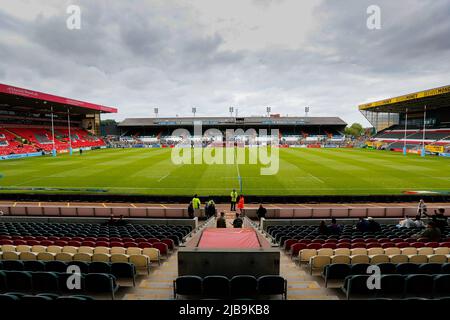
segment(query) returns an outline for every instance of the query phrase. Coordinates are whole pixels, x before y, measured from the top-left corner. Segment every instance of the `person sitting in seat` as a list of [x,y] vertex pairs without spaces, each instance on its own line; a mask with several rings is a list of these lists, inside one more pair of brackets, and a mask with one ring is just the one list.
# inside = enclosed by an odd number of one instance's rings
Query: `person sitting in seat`
[[216,222],[216,227],[219,228],[226,228],[226,224],[225,213],[223,212],[221,212],[219,217]]
[[242,228],[243,222],[242,218],[240,218],[240,214],[238,213],[236,213],[236,218],[234,220],[232,224],[234,228]]
[[375,221],[372,217],[368,217],[367,219],[368,223],[367,231],[370,232],[377,232],[381,231],[381,227],[379,223]]
[[416,236],[416,237],[421,238],[425,238],[427,241],[432,242],[436,242],[440,241],[441,237],[441,233],[440,229],[436,227],[436,224],[432,221],[431,220],[428,224],[426,229],[421,233]]
[[416,228],[425,228],[426,225],[425,224],[421,219],[421,216],[420,215],[416,215],[414,222]]
[[358,222],[355,227],[356,230],[362,232],[366,232],[368,229],[368,221],[361,217],[360,217]]
[[334,234],[339,234],[342,232],[342,228],[338,223],[337,225],[337,220],[334,218],[332,218],[331,223],[328,227],[329,233]]
[[319,225],[318,229],[318,233],[321,235],[327,235],[328,233],[328,229],[324,220],[322,220]]
[[415,221],[411,219],[411,217],[407,215],[406,214],[405,219],[401,220],[397,226],[399,228],[415,228],[416,226]]

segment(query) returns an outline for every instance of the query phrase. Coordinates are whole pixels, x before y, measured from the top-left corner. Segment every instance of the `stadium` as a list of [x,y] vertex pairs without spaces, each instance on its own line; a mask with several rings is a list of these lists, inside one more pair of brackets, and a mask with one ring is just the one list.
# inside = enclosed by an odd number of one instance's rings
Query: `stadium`
[[[203,65],[190,76],[191,60],[182,67],[183,72],[167,80],[153,68],[138,70],[147,64],[139,54],[157,50],[147,44],[132,54],[138,65],[125,66],[118,62],[132,50],[125,43],[112,63],[105,62],[113,50],[102,56],[82,51],[62,60],[76,62],[73,81],[49,81],[46,74],[55,72],[48,64],[45,71],[17,80],[12,73],[0,72],[0,102],[0,305],[26,303],[44,309],[46,305],[82,306],[107,304],[111,310],[139,311],[129,301],[141,301],[145,313],[161,308],[164,316],[178,318],[250,315],[275,317],[288,306],[310,310],[351,308],[356,301],[376,305],[393,302],[442,304],[450,301],[450,161],[450,85],[442,86],[442,81],[423,81],[405,83],[394,87],[398,79],[385,73],[389,88],[371,78],[334,97],[320,86],[297,93],[290,81],[280,99],[278,86],[265,78],[256,91],[269,93],[259,96],[249,89],[234,100],[219,90],[206,99],[209,82],[201,80],[199,92],[185,92],[186,83],[200,75]],[[189,99],[212,103],[203,109],[192,107],[192,116],[179,106]],[[337,72],[331,83],[320,75],[319,82],[342,89],[339,79],[348,80]],[[311,115],[303,97],[317,97],[318,111]],[[164,54],[157,56],[168,69],[176,67],[160,57],[172,57],[172,51],[159,48]],[[241,59],[235,54],[216,57],[214,64]],[[230,105],[242,100],[240,107],[228,107],[228,117],[213,102]],[[278,98],[277,113],[271,113],[270,96]],[[325,59],[314,65],[318,71],[322,63],[336,63]],[[158,109],[153,101],[170,102]],[[129,42],[136,36],[122,30]],[[289,60],[290,50],[282,52],[283,59]],[[230,82],[245,85],[233,75]],[[193,39],[182,48],[196,46]],[[156,87],[150,94],[144,94],[148,87]],[[256,79],[265,67],[258,66]],[[228,312],[221,309],[229,304],[233,306]],[[366,126],[350,122],[357,118]],[[20,65],[16,62],[14,71],[21,72]],[[276,66],[287,73],[285,65]],[[241,50],[251,57],[250,49]],[[139,73],[130,76],[130,69]]]

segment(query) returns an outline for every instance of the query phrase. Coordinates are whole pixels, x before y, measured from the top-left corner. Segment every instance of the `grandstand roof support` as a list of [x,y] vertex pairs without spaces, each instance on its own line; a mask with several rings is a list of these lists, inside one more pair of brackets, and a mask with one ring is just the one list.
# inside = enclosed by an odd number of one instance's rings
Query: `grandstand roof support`
[[426,119],[427,107],[428,106],[424,105],[424,110],[423,127],[423,131],[422,148],[422,152],[421,154],[423,158],[425,155],[425,146],[426,128]]
[[71,132],[70,113],[70,109],[68,106],[67,110],[68,120],[68,128],[69,144],[69,152],[71,156],[73,151],[72,149],[72,145]]
[[51,108],[51,121],[52,137],[52,143],[53,145],[52,154],[55,158],[56,154],[55,139],[54,130],[54,120],[53,105]]
[[407,153],[406,141],[407,137],[407,130],[408,114],[408,108],[406,108],[405,121],[405,126],[404,139],[404,143],[403,154],[406,155]]

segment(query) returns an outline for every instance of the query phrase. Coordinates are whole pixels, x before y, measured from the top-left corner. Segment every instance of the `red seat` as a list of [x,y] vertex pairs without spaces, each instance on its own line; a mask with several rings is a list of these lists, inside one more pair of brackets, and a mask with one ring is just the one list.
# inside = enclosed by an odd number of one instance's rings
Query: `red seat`
[[48,240],[46,236],[36,236],[35,239],[39,241],[46,240]]
[[79,237],[72,237],[71,241],[73,241],[82,242],[84,239],[85,238]]
[[336,248],[351,248],[351,244],[348,242],[341,242],[343,243],[338,243]]
[[147,240],[148,242],[153,244],[154,243],[160,242],[160,240],[156,238],[148,238]]
[[335,249],[337,248],[337,244],[335,243],[326,243],[322,245],[322,248],[326,248]]
[[354,248],[366,248],[366,243],[364,242],[355,242],[351,244],[351,248],[353,249]]
[[138,245],[138,247],[143,249],[144,248],[151,248],[154,246],[150,243],[146,242],[139,242]]
[[8,239],[1,239],[0,241],[0,245],[14,245],[14,242],[12,240]]
[[43,246],[47,246],[54,245],[54,241],[48,240],[42,240],[40,244]]
[[450,249],[450,242],[442,242],[438,245],[441,247],[449,247]]
[[14,240],[14,245],[26,245],[27,243],[27,241],[23,240]]
[[165,243],[168,247],[169,250],[173,250],[175,247],[174,241],[171,239],[167,238],[163,238],[162,240],[161,238],[161,242]]
[[405,248],[410,246],[410,243],[406,242],[398,242],[397,244],[396,242],[396,247],[401,248]]
[[390,240],[392,241],[390,242],[397,243],[403,242],[405,241],[401,238],[394,238]]
[[126,242],[122,245],[126,248],[131,247],[138,247],[138,244],[135,242]]
[[11,236],[7,235],[0,235],[0,240],[10,240],[13,238]]
[[88,241],[95,242],[97,239],[94,237],[87,237],[82,241]]
[[354,238],[353,240],[352,238],[352,243],[364,243],[365,241],[365,239],[363,238]]
[[168,248],[166,244],[161,242],[155,242],[154,244],[153,242],[153,247],[159,250],[161,255],[167,255],[168,253]]
[[377,242],[369,242],[371,243],[367,243],[366,246],[367,249],[373,248],[380,247],[380,244]]
[[110,243],[106,241],[96,241],[95,246],[109,247],[110,245]]
[[80,247],[81,246],[81,242],[80,241],[72,240],[68,242],[68,246]]
[[35,240],[35,237],[33,236],[25,236],[24,235],[23,240]]
[[14,237],[13,235],[11,239],[14,240],[23,240],[23,237],[22,236],[14,235]]
[[56,236],[49,236],[48,239],[49,240],[53,241],[60,240],[60,238]]
[[365,241],[367,243],[375,243],[379,241],[375,238],[366,238]]
[[336,239],[328,239],[324,241],[326,242],[324,243],[336,243],[339,241]]
[[129,237],[123,237],[122,240],[122,242],[134,242],[134,239]]
[[97,237],[96,241],[102,241],[109,242],[110,240],[110,238],[106,237]]
[[136,238],[134,241],[138,243],[141,242],[147,242],[147,239],[145,238],[139,237],[141,238]]
[[40,243],[40,241],[36,240],[27,240],[26,243],[27,241],[27,245],[32,246],[41,244]]
[[95,247],[95,242],[93,241],[83,241],[82,243],[81,241],[81,246],[94,247]]
[[321,244],[325,243],[325,240],[321,239],[314,239],[310,242],[312,243],[316,243]]
[[110,240],[106,240],[104,241],[117,242],[122,242],[122,238],[118,237],[112,237],[110,238],[108,239]]
[[414,243],[410,243],[410,246],[418,248],[420,248],[424,247],[425,243],[421,242],[412,242]]
[[383,242],[382,244],[381,242],[381,247],[384,248],[395,247],[395,244],[391,242]]
[[296,239],[289,239],[285,241],[284,245],[284,249],[287,251],[289,251],[292,245],[298,242],[297,241]]
[[67,242],[72,240],[72,238],[70,237],[65,237],[67,236],[63,237],[60,237],[59,240],[66,241],[67,241]]
[[322,244],[318,243],[311,243],[307,245],[307,249],[315,249],[317,250],[322,248]]
[[124,243],[123,242],[115,241],[111,241],[110,244],[111,247],[124,247]]
[[339,243],[351,243],[351,239],[349,238],[341,238],[343,239],[339,239],[338,242]]
[[427,242],[426,244],[425,242],[425,247],[428,247],[435,248],[439,247],[439,243],[437,242]]
[[298,241],[298,243],[309,244],[311,243],[311,240],[309,239],[302,239]]
[[307,245],[308,244],[300,243],[296,243],[291,246],[290,253],[293,256],[297,256],[300,250],[305,249],[306,249]]
[[68,245],[68,241],[59,240],[55,240],[57,241],[54,241],[54,245],[63,247]]
[[388,238],[382,238],[378,239],[378,241],[379,243],[390,242],[390,239]]

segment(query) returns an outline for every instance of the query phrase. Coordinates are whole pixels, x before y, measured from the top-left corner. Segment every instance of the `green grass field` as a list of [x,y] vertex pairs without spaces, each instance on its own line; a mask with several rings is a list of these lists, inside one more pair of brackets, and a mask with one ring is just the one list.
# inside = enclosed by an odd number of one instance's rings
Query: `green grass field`
[[244,195],[351,195],[400,194],[406,191],[431,191],[446,192],[450,191],[450,159],[429,156],[422,158],[416,155],[404,156],[398,153],[370,150],[348,149],[280,149],[279,171],[276,175],[268,176],[260,175],[260,165],[243,164],[237,165],[174,165],[171,160],[171,149],[128,149],[118,150],[108,149],[86,152],[82,155],[60,155],[56,158],[45,157],[0,161],[0,192],[38,192],[133,194],[156,195],[190,195],[197,193],[204,196],[211,195],[228,195],[232,188],[239,189],[238,174],[242,177]]

